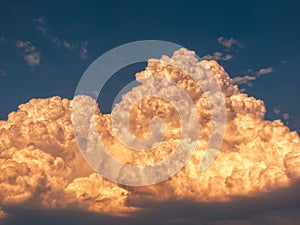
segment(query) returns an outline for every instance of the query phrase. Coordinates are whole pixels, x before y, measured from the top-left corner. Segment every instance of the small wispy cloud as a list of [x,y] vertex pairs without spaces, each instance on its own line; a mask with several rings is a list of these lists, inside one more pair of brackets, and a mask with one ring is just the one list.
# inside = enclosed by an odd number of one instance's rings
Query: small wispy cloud
[[74,52],[79,52],[81,60],[82,59],[87,59],[87,49],[88,41],[84,41],[81,45],[72,43],[71,42],[60,38],[55,35],[53,35],[46,25],[46,20],[44,17],[41,17],[34,19],[34,21],[36,25],[36,29],[40,31],[43,35],[43,36],[54,44],[58,46],[61,46],[69,50],[74,50]]
[[0,69],[0,76],[6,76],[7,74],[7,73],[4,69]]
[[88,41],[84,41],[81,46],[81,48],[80,55],[81,59],[87,59],[88,57],[87,53],[88,55],[87,44],[88,46]]
[[47,27],[46,25],[46,21],[45,17],[39,17],[35,19],[34,20],[34,21],[36,25],[36,29],[40,31],[43,35],[53,43],[59,46],[61,45],[61,40],[60,42],[59,38],[52,34],[51,33]]
[[232,79],[235,84],[250,84],[248,83],[257,79],[255,76],[246,75],[244,76],[239,76],[235,77]]
[[34,67],[40,65],[40,61],[41,57],[40,53],[34,45],[29,41],[22,41],[18,40],[16,43],[16,47],[21,50],[24,58],[28,65],[33,68]]
[[227,39],[221,36],[221,37],[218,38],[218,43],[229,49],[234,46],[236,46],[240,48],[243,47],[243,44],[237,40],[231,37],[232,38]]
[[0,43],[4,43],[5,41],[5,40],[4,36],[0,35]]
[[269,68],[263,68],[258,71],[257,74],[259,76],[271,73],[275,70],[271,67],[267,67]]
[[284,113],[283,116],[284,121],[285,120],[289,120],[290,117],[288,113]]
[[277,106],[273,108],[273,112],[277,115],[281,112],[280,108]]
[[48,30],[46,26],[45,25],[45,19],[44,17],[40,17],[35,19],[34,20],[36,24],[36,29],[40,31],[44,34],[47,34],[48,32]]
[[233,80],[234,84],[240,85],[241,84],[246,84],[251,87],[253,86],[252,80],[253,82],[263,75],[271,73],[275,71],[272,67],[268,67],[266,68],[262,68],[260,69],[256,72],[251,69],[250,69],[246,72],[248,73],[247,75],[234,77],[232,80]]
[[279,106],[275,106],[273,109],[274,114],[276,115],[280,115],[280,113],[282,117],[288,125],[289,122],[290,116],[288,113],[283,113],[281,114],[281,110]]
[[63,41],[63,46],[68,49],[70,49],[68,50],[74,49],[75,45],[74,47],[74,44],[72,44],[67,41]]
[[59,46],[61,46],[61,41],[59,40],[60,39],[54,36],[51,36],[50,38],[51,42]]
[[233,58],[233,55],[232,54],[228,54],[224,55],[223,53],[219,52],[214,52],[212,55],[210,54],[203,56],[202,59],[209,60],[218,60],[227,61]]
[[226,48],[224,51],[224,52],[217,51],[211,54],[208,54],[202,57],[204,59],[208,60],[227,61],[233,59],[234,55],[228,53],[231,53],[231,48],[234,46],[236,46],[240,48],[243,47],[243,44],[237,40],[233,38],[231,38],[227,39],[221,36],[217,39],[218,43],[225,47]]
[[35,24],[36,22],[36,29],[40,31],[43,35],[53,43],[59,46],[63,45],[66,48],[70,49],[71,45],[69,42],[62,40],[61,40],[57,37],[51,33],[51,32],[46,25],[46,21],[45,17],[41,17],[34,19]]
[[233,55],[231,54],[226,54],[226,55],[222,57],[223,62],[224,61],[227,61],[233,58]]

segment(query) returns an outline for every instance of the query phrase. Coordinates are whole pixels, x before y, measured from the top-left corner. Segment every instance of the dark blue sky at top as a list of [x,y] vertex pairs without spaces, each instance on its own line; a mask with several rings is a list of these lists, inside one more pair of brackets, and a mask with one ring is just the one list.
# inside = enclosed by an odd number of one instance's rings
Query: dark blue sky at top
[[[246,75],[249,69],[256,71],[262,68],[272,67],[274,72],[262,76],[253,82],[254,87],[242,86],[248,94],[263,100],[267,108],[267,119],[282,118],[282,113],[288,113],[290,117],[286,122],[292,130],[300,130],[300,108],[299,104],[300,90],[299,62],[300,40],[300,2],[296,1],[42,1],[0,1],[0,37],[5,38],[0,44],[0,119],[6,119],[9,112],[15,111],[20,103],[24,103],[33,98],[42,98],[57,95],[68,98],[72,98],[76,87],[82,74],[95,59],[105,52],[115,47],[132,41],[153,39],[174,42],[196,51],[200,57],[217,51],[224,52],[224,46],[220,45],[217,40],[221,36],[225,38],[235,38],[243,44],[243,48],[234,48],[230,50],[234,56],[233,60],[219,62],[232,77]],[[104,88],[101,103],[102,111],[107,112],[114,96],[125,84],[134,79],[134,73],[144,68],[146,64],[138,64],[122,70],[111,79],[109,85]],[[23,58],[22,51],[15,46],[18,40],[31,42],[41,54],[40,65],[30,67]],[[66,41],[74,45],[73,50],[52,42],[50,37],[57,37],[61,42]],[[47,34],[43,34],[37,27],[36,18],[44,18]],[[87,50],[87,59],[81,59],[80,54],[80,49],[84,41],[88,41]],[[280,108],[281,114],[274,114],[273,107]]]

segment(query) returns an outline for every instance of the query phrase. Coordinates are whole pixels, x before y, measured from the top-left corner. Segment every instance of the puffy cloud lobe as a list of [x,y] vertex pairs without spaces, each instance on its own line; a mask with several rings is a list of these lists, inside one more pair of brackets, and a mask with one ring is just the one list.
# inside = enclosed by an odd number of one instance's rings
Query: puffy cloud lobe
[[82,177],[74,179],[74,181],[68,185],[65,191],[67,195],[72,196],[70,199],[71,204],[79,204],[81,208],[87,209],[93,211],[97,211],[115,213],[119,213],[123,211],[130,211],[135,209],[126,205],[126,201],[128,194],[127,190],[114,184],[114,183],[108,181],[104,178],[97,174],[94,173],[87,177]]
[[[33,99],[29,103],[20,105],[18,111],[9,114],[8,121],[0,121],[0,128],[1,151],[0,156],[1,160],[0,193],[1,204],[5,205],[16,204],[21,204],[30,201],[36,204],[51,208],[55,207],[78,206],[88,209],[92,209],[96,211],[112,211],[116,212],[125,210],[124,203],[122,203],[119,196],[125,199],[127,191],[122,188],[119,188],[101,177],[95,174],[85,162],[78,150],[73,134],[73,129],[70,118],[71,112],[71,102],[66,99],[62,99],[58,97],[54,97],[50,99]],[[85,204],[88,194],[95,200],[89,204]],[[112,198],[114,196],[118,196],[115,202]],[[92,193],[89,187],[95,188]]]
[[30,200],[38,200],[43,206],[59,207],[60,195],[68,183],[67,177],[70,173],[70,168],[67,167],[62,159],[58,157],[54,158],[54,157],[40,150],[31,148],[26,148],[15,151],[11,149],[3,152],[2,155],[6,153],[7,155],[11,154],[11,158],[5,159],[1,159],[1,174],[0,178],[1,182],[0,186],[1,192],[1,198],[2,204],[16,204],[23,203]]
[[[19,106],[19,111],[10,113],[7,121],[0,121],[0,204],[4,205],[24,203],[30,201],[45,207],[80,207],[88,210],[113,213],[133,210],[131,206],[141,199],[146,197],[155,200],[159,200],[192,198],[198,201],[229,200],[234,196],[249,195],[279,187],[288,185],[300,176],[300,160],[299,137],[296,132],[291,132],[280,120],[270,121],[263,120],[266,110],[263,102],[240,92],[234,82],[217,62],[204,60],[198,62],[193,52],[180,48],[171,58],[164,56],[159,60],[149,60],[146,70],[136,74],[137,81],[142,82],[141,87],[158,88],[156,84],[149,82],[152,76],[162,78],[175,82],[190,95],[197,109],[201,128],[195,152],[190,162],[179,172],[171,178],[161,183],[145,187],[132,188],[118,185],[107,180],[95,173],[82,158],[75,141],[72,123],[72,105],[74,101],[55,97],[47,99],[33,99],[27,103]],[[78,144],[87,149],[94,149],[93,141],[87,145],[86,137],[92,140],[99,136],[110,153],[119,160],[133,164],[154,163],[169,155],[177,144],[180,132],[180,124],[178,116],[171,105],[161,99],[152,98],[144,99],[136,104],[131,111],[131,120],[132,132],[138,134],[143,138],[149,134],[147,122],[154,116],[158,116],[165,120],[168,130],[165,141],[154,151],[147,154],[133,151],[120,144],[113,131],[110,115],[103,115],[96,106],[94,100],[87,96],[77,96],[76,104],[81,104],[81,110],[77,112],[82,121],[82,126],[75,127],[75,132],[83,135]],[[206,96],[190,76],[175,66],[179,64],[191,72],[196,72],[201,78],[204,73],[215,78],[222,89],[226,103],[227,119],[226,133],[219,153],[215,161],[207,171],[201,173],[198,168],[211,132],[211,112]],[[88,133],[87,126],[96,121],[97,133]],[[121,102],[117,108],[126,107]],[[174,66],[170,66],[167,62],[173,62]],[[125,95],[130,98],[131,92]],[[88,105],[86,99],[90,99]],[[209,82],[209,79],[202,82]]]

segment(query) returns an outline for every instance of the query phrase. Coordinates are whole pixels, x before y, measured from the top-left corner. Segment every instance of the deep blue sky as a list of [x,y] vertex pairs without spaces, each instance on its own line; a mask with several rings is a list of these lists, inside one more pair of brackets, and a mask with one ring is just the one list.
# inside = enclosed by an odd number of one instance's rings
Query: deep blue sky
[[[261,68],[273,68],[273,72],[261,76],[253,82],[253,87],[246,85],[241,86],[250,95],[264,100],[268,111],[267,118],[272,119],[276,118],[283,119],[283,114],[288,113],[290,118],[285,121],[292,130],[300,130],[300,108],[299,104],[300,90],[298,86],[300,82],[299,70],[300,32],[300,1],[163,1],[63,1],[0,1],[0,119],[6,119],[9,112],[16,110],[19,104],[26,102],[32,98],[49,97],[56,95],[72,98],[77,84],[83,73],[92,62],[107,50],[132,41],[152,39],[163,40],[177,43],[195,51],[200,56],[220,52],[235,56],[229,61],[218,61],[232,77],[248,75],[254,76]],[[143,68],[146,64],[140,64],[122,71],[116,78],[111,80],[111,85],[104,90],[103,111],[108,111],[113,95],[111,91],[113,86],[120,88],[127,82],[134,79],[134,72]],[[243,46],[234,46],[229,49],[218,43],[218,37],[233,38]],[[30,66],[24,59],[24,55],[39,53],[40,62]],[[87,54],[81,55],[82,47],[86,48]],[[280,113],[275,114],[273,108],[280,109]],[[27,43],[26,49],[19,43]]]

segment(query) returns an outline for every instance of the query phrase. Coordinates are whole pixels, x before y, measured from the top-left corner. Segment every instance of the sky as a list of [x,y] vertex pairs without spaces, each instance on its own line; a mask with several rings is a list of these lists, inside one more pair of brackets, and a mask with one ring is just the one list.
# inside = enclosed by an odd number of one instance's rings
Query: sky
[[[215,59],[226,71],[237,85],[248,95],[263,100],[267,109],[266,120],[280,119],[293,131],[300,133],[300,87],[299,65],[300,57],[300,2],[295,0],[253,1],[145,1],[27,1],[1,0],[0,8],[0,120],[6,120],[9,113],[17,110],[19,105],[33,98],[45,98],[56,96],[72,99],[79,80],[91,63],[108,50],[129,42],[143,40],[162,40],[176,43],[196,52],[202,59]],[[255,211],[253,200],[244,200],[238,199],[229,205],[228,216],[219,215],[221,219],[230,221],[233,217],[236,223],[239,219],[235,214],[240,205],[248,204],[254,209],[250,212],[241,208],[239,212],[259,224],[270,223],[269,215],[274,214],[287,224],[294,224],[294,217],[299,211],[299,205],[294,201],[300,197],[290,197],[291,202],[286,203],[289,210],[272,208],[272,201],[266,206],[268,213]],[[98,100],[102,112],[109,114],[116,95],[128,83],[135,79],[135,73],[144,69],[147,63],[138,63],[123,69],[115,74],[104,87]],[[82,216],[92,224],[99,220],[108,221],[118,224],[118,219],[86,212],[82,212]],[[63,217],[76,224],[73,212],[64,214],[60,211],[42,211],[43,218]],[[27,219],[29,224],[34,224],[30,215],[31,211],[25,212],[14,209],[19,215],[6,224],[18,224]],[[153,206],[150,211],[138,216],[138,223],[146,218],[153,223],[159,223],[152,215],[160,212]],[[169,215],[179,209],[160,206],[166,216],[165,221],[172,219]],[[201,209],[209,207],[209,213],[217,208],[226,208],[226,205],[204,205],[196,205]],[[257,201],[272,199],[278,195],[259,196]],[[185,217],[195,219],[197,212],[191,215],[187,212]],[[134,224],[128,219],[125,223]],[[290,192],[285,189],[278,192]],[[293,194],[297,188],[292,187]],[[282,199],[274,199],[278,202]],[[184,207],[184,202],[180,204]]]
[[[126,2],[113,2],[91,1],[87,3],[80,1],[69,2],[51,1],[1,1],[0,16],[0,58],[1,100],[0,119],[6,119],[9,112],[15,111],[20,103],[24,103],[33,98],[43,98],[57,95],[72,98],[80,78],[91,63],[102,54],[110,49],[129,42],[141,40],[163,40],[173,42],[195,51],[200,57],[211,56],[218,60],[232,78],[248,76],[240,86],[248,94],[264,101],[267,108],[267,119],[281,119],[293,130],[300,130],[300,110],[298,98],[300,94],[298,70],[300,43],[300,31],[298,27],[300,20],[298,1],[274,1],[270,2],[250,1],[192,1],[185,3],[178,1],[171,1],[142,3],[138,1]],[[110,87],[114,86],[113,90],[133,80],[135,72],[143,69],[146,64],[140,64],[126,69],[115,76],[103,91],[103,99],[99,101],[103,112],[109,112],[115,95]],[[265,74],[259,75],[260,69],[266,69]]]

